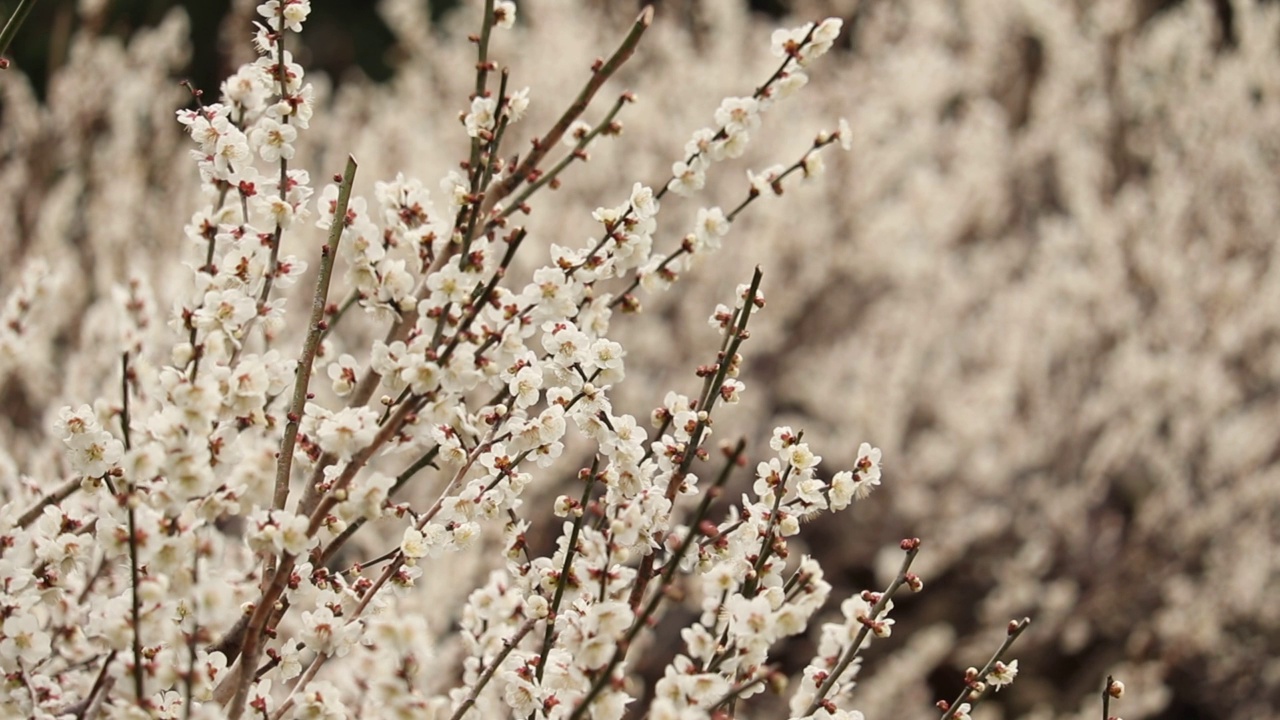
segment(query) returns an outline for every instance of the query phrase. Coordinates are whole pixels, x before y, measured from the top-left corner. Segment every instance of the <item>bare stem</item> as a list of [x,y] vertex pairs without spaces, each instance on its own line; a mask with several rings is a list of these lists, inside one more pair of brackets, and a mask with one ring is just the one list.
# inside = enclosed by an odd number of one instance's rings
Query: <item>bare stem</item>
[[[17,528],[25,528],[33,522],[41,517],[45,508],[59,503],[80,489],[82,481],[80,475],[71,478],[52,492],[42,498],[31,508],[20,515],[16,522]],[[3,555],[4,547],[0,545],[0,556]]]
[[0,55],[6,53],[18,31],[35,5],[37,0],[20,0],[0,34]]

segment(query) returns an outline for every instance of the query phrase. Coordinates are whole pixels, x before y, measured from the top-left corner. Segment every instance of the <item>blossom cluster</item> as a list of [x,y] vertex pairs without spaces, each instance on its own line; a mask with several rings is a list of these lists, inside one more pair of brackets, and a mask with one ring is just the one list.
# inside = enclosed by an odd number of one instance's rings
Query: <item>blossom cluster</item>
[[[519,283],[517,252],[532,246],[522,220],[597,140],[620,133],[619,113],[637,99],[625,92],[601,121],[586,122],[572,109],[520,158],[507,140],[530,106],[528,90],[492,89],[491,31],[517,31],[514,2],[484,2],[475,92],[460,120],[471,156],[441,180],[438,194],[405,175],[375,183],[372,202],[353,194],[355,160],[318,193],[295,159],[316,107],[315,90],[285,44],[311,14],[308,0],[267,0],[258,7],[254,59],[222,83],[219,100],[176,113],[190,137],[204,202],[183,229],[189,252],[181,292],[165,311],[140,284],[120,289],[119,390],[61,410],[52,428],[64,445],[56,474],[6,498],[0,523],[0,665],[6,677],[0,708],[6,715],[192,718],[423,717],[621,718],[639,695],[635,656],[678,601],[695,609],[696,620],[679,630],[682,648],[655,683],[648,713],[655,718],[709,717],[745,707],[778,685],[770,654],[782,639],[804,633],[823,612],[832,590],[816,560],[789,548],[805,521],[867,498],[881,481],[881,450],[861,442],[852,469],[828,474],[801,431],[778,427],[741,500],[724,501],[746,454],[744,440],[712,448],[714,420],[749,389],[741,374],[751,318],[765,307],[759,271],[713,311],[696,393],[667,392],[645,422],[615,406],[613,390],[627,379],[627,351],[609,332],[652,295],[670,288],[698,259],[720,250],[738,215],[795,176],[817,176],[825,147],[853,145],[847,122],[816,135],[799,160],[750,173],[739,205],[696,209],[694,228],[672,243],[659,221],[667,193],[698,198],[712,164],[739,156],[761,127],[761,115],[805,86],[812,63],[831,49],[842,25],[836,18],[774,34],[775,72],[750,95],[726,99],[659,183],[636,182],[625,199],[591,214],[599,233],[580,247],[550,243],[548,262]],[[817,654],[789,691],[792,718],[860,718],[849,706],[860,653],[871,639],[891,636],[893,591],[923,587],[909,568],[920,543],[912,540],[893,586],[846,599],[841,622],[824,624]],[[423,611],[460,564],[451,557],[485,562],[479,584],[452,609]],[[640,15],[612,58],[592,66],[587,101],[632,52],[652,20],[651,8]],[[24,285],[4,305],[11,338],[38,287]],[[284,249],[319,232],[328,237],[305,259]],[[290,307],[306,280],[315,282],[309,316]],[[549,514],[561,525],[545,549],[535,541]],[[991,686],[1013,679],[1016,661],[988,676]]]

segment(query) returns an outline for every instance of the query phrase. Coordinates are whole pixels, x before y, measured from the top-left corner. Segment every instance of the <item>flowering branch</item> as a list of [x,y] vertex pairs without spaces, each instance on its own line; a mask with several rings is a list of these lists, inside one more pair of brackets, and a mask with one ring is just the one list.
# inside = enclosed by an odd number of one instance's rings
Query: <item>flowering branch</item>
[[521,183],[530,179],[530,175],[580,115],[585,111],[597,91],[633,54],[641,38],[652,22],[654,10],[652,5],[647,5],[636,18],[631,30],[608,61],[597,60],[592,69],[592,76],[560,118],[542,138],[534,141],[532,149],[517,168],[496,185],[488,189],[483,200],[482,213],[487,213]]
[[288,496],[292,464],[300,421],[309,393],[309,381],[321,341],[327,328],[324,316],[333,269],[336,258],[355,174],[358,166],[354,158],[349,156],[339,184],[339,191],[327,242],[321,249],[321,262],[313,300],[308,335],[301,352],[294,387],[294,391],[280,448],[273,497],[273,508],[283,509]]
[[[771,104],[805,85],[807,64],[830,49],[842,23],[835,19],[775,33],[772,44],[781,64],[747,96],[724,99],[711,126],[695,132],[660,188],[635,183],[621,204],[594,210],[597,232],[572,247],[533,236],[516,221],[536,193],[564,182],[597,137],[619,134],[625,91],[594,125],[581,120],[607,80],[632,56],[654,16],[649,6],[525,157],[498,155],[528,105],[527,89],[512,89],[513,71],[494,62],[491,41],[516,18],[511,0],[484,0],[464,127],[470,147],[442,182],[443,200],[414,177],[375,182],[372,202],[354,194],[355,159],[310,203],[313,190],[293,143],[312,118],[315,92],[287,47],[310,13],[309,0],[262,0],[254,40],[257,56],[221,84],[219,100],[176,113],[191,138],[202,203],[185,227],[189,277],[159,298],[143,277],[116,291],[123,398],[61,409],[54,425],[71,478],[27,478],[5,495],[16,509],[1,528],[0,660],[12,691],[0,695],[0,715],[151,713],[159,717],[287,718],[382,714],[410,717],[620,718],[631,701],[629,657],[647,630],[684,614],[663,611],[679,602],[698,615],[679,630],[684,645],[652,692],[652,717],[704,717],[749,712],[751,698],[783,681],[774,656],[781,641],[810,629],[832,593],[817,561],[787,545],[808,518],[863,500],[880,482],[880,451],[862,442],[853,468],[826,475],[802,431],[776,427],[741,500],[720,511],[729,482],[745,465],[746,437],[710,446],[716,420],[743,397],[743,346],[764,303],[761,268],[710,316],[715,356],[696,368],[692,392],[666,394],[645,423],[615,407],[633,355],[609,334],[614,307],[638,312],[633,289],[665,290],[696,260],[715,251],[741,213],[762,194],[781,194],[790,176],[820,174],[824,148],[852,141],[847,123],[816,137],[799,160],[748,174],[750,188],[735,208],[699,208],[694,227],[666,256],[653,252],[661,198],[700,190],[712,163],[740,156]],[[901,572],[887,590],[844,599],[845,623],[822,624],[822,644],[789,702],[792,716],[834,714],[871,638],[890,635],[892,597],[901,586],[921,587],[909,568],[920,543],[909,539]],[[0,362],[26,341],[43,275],[33,272],[0,310]],[[426,607],[419,584],[448,596],[460,565],[476,560],[485,579],[456,606]],[[315,287],[296,288],[308,264],[286,253],[283,240],[319,237]],[[997,686],[1017,670],[997,660],[972,678]],[[560,494],[553,484],[582,467],[576,488]],[[451,628],[460,653],[433,652]],[[312,302],[305,319],[293,315],[299,292]],[[115,358],[88,371],[116,376]],[[541,267],[525,255],[551,245]],[[549,523],[552,542],[531,544]]]
[[[883,616],[891,606],[893,596],[905,584],[915,589],[915,584],[909,582],[912,577],[909,570],[919,550],[921,544],[919,538],[903,539],[900,546],[906,553],[897,576],[883,593],[867,593],[863,595],[875,596],[874,603],[868,612],[855,618],[862,624],[857,633],[831,671],[821,683],[813,699],[803,714],[807,716],[813,713],[827,701],[826,699],[841,677],[857,657],[868,638],[868,633],[875,632],[877,636],[883,636],[887,634]],[[870,600],[870,596],[863,599]]]
[[536,627],[537,619],[530,619],[524,623],[513,637],[504,641],[502,651],[491,661],[487,665],[482,675],[472,688],[471,691],[455,711],[449,720],[461,720],[474,705],[481,692],[492,678],[495,672],[501,667],[503,662],[520,643],[523,638]]
[[939,720],[968,720],[970,711],[978,706],[988,693],[989,687],[997,689],[1012,682],[1018,671],[1016,660],[1006,664],[1001,660],[1012,645],[1031,623],[1030,617],[1019,620],[1011,620],[1008,624],[1006,638],[982,669],[969,668],[965,674],[965,688],[951,704],[943,700],[936,705],[945,712]]

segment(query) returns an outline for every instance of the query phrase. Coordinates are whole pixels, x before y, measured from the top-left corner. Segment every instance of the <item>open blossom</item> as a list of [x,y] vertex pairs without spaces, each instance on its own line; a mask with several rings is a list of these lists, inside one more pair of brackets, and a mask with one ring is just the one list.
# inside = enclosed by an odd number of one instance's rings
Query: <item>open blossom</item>
[[496,123],[497,100],[491,97],[477,97],[472,102],[471,111],[464,116],[464,123],[468,136],[475,138],[480,137],[483,132],[493,131]]
[[402,540],[401,547],[401,551],[406,558],[415,559],[425,557],[429,551],[429,546],[426,537],[423,532],[414,527],[410,527],[405,530]]
[[673,163],[671,171],[672,177],[668,185],[668,189],[680,195],[690,195],[704,187],[706,178],[707,161],[701,154],[688,161],[677,161]]
[[196,310],[194,318],[196,327],[203,330],[218,331],[230,337],[235,337],[246,322],[257,314],[257,310],[255,300],[238,290],[211,290],[205,293],[201,307]]
[[494,4],[494,21],[496,26],[505,29],[513,28],[516,17],[517,6],[510,0],[500,0]]
[[68,458],[74,470],[80,474],[93,477],[101,476],[120,463],[124,455],[123,444],[106,431],[97,431],[74,436],[67,443],[69,449]]
[[[311,9],[309,0],[267,0],[256,8],[259,15],[274,23],[278,15],[282,15],[285,29],[294,32],[301,32],[301,24],[308,16]],[[283,2],[283,11],[280,10]]]
[[987,676],[987,683],[998,690],[1012,683],[1018,673],[1018,660],[1013,660],[1006,664],[1001,661],[997,661],[992,670]]
[[[858,460],[856,466],[856,471],[859,476],[859,482],[865,482],[870,486],[879,485],[881,476],[880,462],[882,455],[881,450],[863,442],[858,449]],[[869,486],[866,492],[870,492]]]
[[377,432],[378,413],[369,408],[346,408],[320,420],[316,431],[317,437],[321,445],[341,458],[348,458],[371,443]]
[[337,361],[329,365],[326,372],[333,383],[332,387],[335,393],[340,396],[344,396],[350,393],[356,385],[358,368],[355,358],[349,354],[342,354]]
[[756,129],[760,125],[759,104],[755,98],[743,97],[741,98],[725,98],[715,113],[715,119],[718,125],[727,133],[731,134],[739,132],[744,132]]
[[251,129],[248,135],[249,144],[256,148],[261,158],[268,162],[275,162],[281,159],[291,159],[294,154],[293,142],[297,139],[297,129],[292,126],[268,117],[261,119],[257,125]]
[[3,638],[0,642],[0,662],[15,660],[25,665],[31,665],[47,657],[51,646],[51,636],[40,627],[40,623],[33,611],[29,610],[12,615],[5,619],[1,629]]
[[695,225],[695,234],[701,246],[709,251],[718,251],[721,246],[721,239],[729,232],[730,224],[723,211],[718,207],[711,208],[700,208],[697,213]]
[[[344,655],[351,650],[360,630],[359,625],[355,623],[350,623],[343,618],[336,615],[330,607],[322,606],[314,611],[305,611],[300,615],[304,626],[301,638],[311,650],[338,656]],[[337,699],[336,691],[333,699]]]

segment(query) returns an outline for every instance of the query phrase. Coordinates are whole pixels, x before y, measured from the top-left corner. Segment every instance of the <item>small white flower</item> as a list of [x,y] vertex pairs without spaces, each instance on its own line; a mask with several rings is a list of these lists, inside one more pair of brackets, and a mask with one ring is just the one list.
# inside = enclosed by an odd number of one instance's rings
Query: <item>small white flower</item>
[[309,0],[284,0],[282,13],[280,0],[267,0],[257,7],[258,14],[272,23],[272,28],[276,27],[275,21],[278,16],[283,16],[284,29],[294,32],[300,32],[302,23],[309,14],[311,9]]
[[416,559],[427,556],[429,549],[424,534],[415,527],[409,526],[405,531],[402,538],[401,546],[401,551],[407,558]]
[[695,233],[700,245],[711,251],[719,250],[721,246],[721,238],[728,233],[731,224],[719,206],[709,208],[700,208],[697,213],[695,224]]
[[79,474],[91,477],[99,477],[119,464],[124,455],[123,444],[104,430],[77,436],[68,444],[70,448],[69,459],[73,469]]
[[690,162],[678,161],[672,164],[672,177],[667,186],[670,191],[683,196],[690,195],[704,187],[706,178],[705,174],[707,162],[702,155],[697,155]]
[[720,395],[724,402],[728,404],[735,404],[740,401],[741,393],[746,387],[743,383],[735,379],[727,379],[720,388]]
[[733,97],[724,99],[714,115],[716,122],[729,134],[753,130],[760,125],[759,108],[759,103],[755,98],[747,97]]
[[17,613],[5,619],[3,625],[4,638],[0,643],[0,656],[9,666],[9,661],[16,660],[28,666],[47,658],[51,648],[51,636],[41,628],[38,621],[31,611]]
[[1018,672],[1018,660],[1013,660],[1006,664],[998,660],[987,677],[987,682],[998,691],[1003,687],[1012,683]]
[[354,388],[357,382],[358,364],[355,358],[349,354],[341,354],[337,361],[327,366],[327,373],[332,382],[332,387],[335,393],[341,397],[348,395]]
[[463,118],[468,137],[478,138],[485,132],[491,131],[495,126],[496,100],[492,97],[481,97],[473,98],[470,112]]
[[509,123],[515,123],[522,119],[529,105],[529,88],[526,87],[511,94],[507,99],[507,115]]
[[797,443],[786,448],[784,452],[786,461],[797,470],[802,471],[810,469],[814,467],[820,462],[822,458],[813,454],[807,443]]
[[872,447],[869,443],[863,442],[858,449],[858,460],[856,464],[856,471],[859,476],[859,482],[867,482],[871,485],[880,485],[881,471],[880,465],[882,454],[881,449]]
[[282,123],[270,117],[264,117],[249,131],[248,141],[251,146],[256,148],[260,157],[267,162],[275,162],[281,159],[292,159],[294,152],[293,143],[297,136],[297,129],[291,125]]
[[591,132],[592,128],[590,124],[582,120],[577,120],[572,123],[563,137],[562,142],[571,147],[575,147]]
[[809,152],[804,157],[801,162],[803,173],[805,178],[814,178],[823,174],[825,167],[824,161],[821,154],[817,152]]
[[771,53],[777,57],[798,56],[803,43],[813,27],[811,22],[793,29],[775,29],[771,36]]
[[645,219],[655,216],[659,210],[659,204],[652,189],[638,182],[634,184],[630,198],[630,203],[638,218]]
[[543,374],[539,366],[527,365],[520,369],[508,383],[508,389],[514,398],[514,403],[517,408],[527,408],[537,403],[540,396],[540,390],[543,384]]
[[301,515],[294,515],[285,518],[281,518],[288,513],[277,512],[272,515],[279,523],[278,532],[274,538],[277,548],[295,556],[303,554],[312,545],[320,540],[314,537],[308,538],[307,533],[309,522],[308,517]]
[[784,73],[775,86],[777,91],[776,98],[785,98],[790,96],[803,87],[808,83],[808,77],[806,73],[801,70],[797,69]]
[[348,459],[372,442],[378,431],[378,413],[370,408],[360,407],[358,408],[345,408],[319,421],[316,434],[321,447],[343,459]]
[[780,193],[780,189],[775,189],[774,183],[778,181],[785,169],[782,165],[773,165],[757,173],[751,170],[747,171],[748,180],[751,187],[752,191],[758,194],[763,194],[767,192]]
[[513,27],[515,21],[517,9],[515,3],[510,0],[501,0],[494,5],[494,24],[498,27],[504,29],[509,29]]
[[853,134],[847,119],[843,118],[839,118],[837,133],[841,148],[846,151],[852,150],[853,144]]

